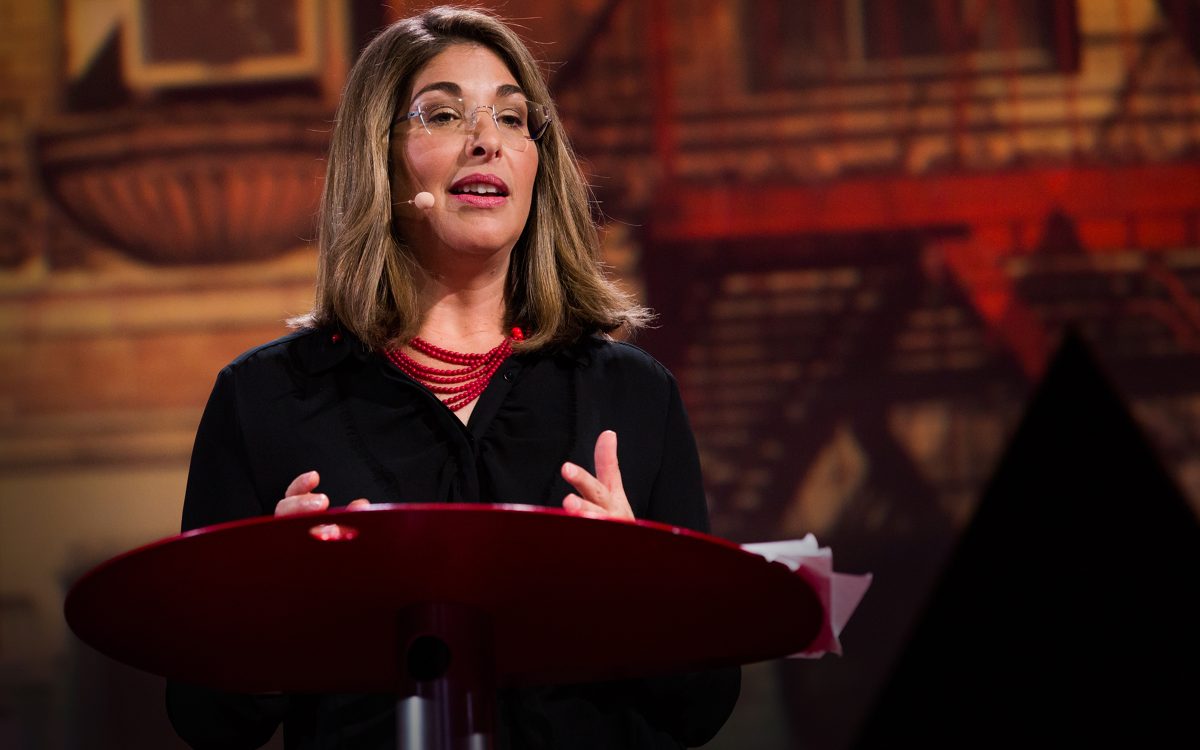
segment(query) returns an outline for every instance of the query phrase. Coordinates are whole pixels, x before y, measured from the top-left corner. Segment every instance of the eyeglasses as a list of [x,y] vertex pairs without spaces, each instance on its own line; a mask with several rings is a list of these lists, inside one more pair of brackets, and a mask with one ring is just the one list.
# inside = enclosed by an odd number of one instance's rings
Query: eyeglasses
[[488,111],[504,143],[515,150],[524,151],[529,143],[536,141],[545,134],[551,122],[549,106],[522,99],[501,102],[491,105],[476,105],[469,108],[461,98],[439,98],[422,102],[412,111],[396,119],[410,122],[415,118],[419,119],[424,131],[430,135],[461,137],[476,130],[479,110]]

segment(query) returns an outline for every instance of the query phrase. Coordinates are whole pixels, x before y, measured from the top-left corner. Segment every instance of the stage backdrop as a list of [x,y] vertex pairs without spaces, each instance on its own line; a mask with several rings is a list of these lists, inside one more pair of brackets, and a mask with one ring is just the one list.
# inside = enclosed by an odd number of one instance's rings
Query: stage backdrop
[[[1193,0],[510,0],[488,4],[515,21],[543,59],[558,105],[590,178],[612,271],[660,313],[659,326],[637,340],[678,375],[701,449],[715,532],[739,542],[817,534],[848,572],[875,572],[875,585],[844,637],[845,657],[749,666],[738,711],[712,746],[841,750],[884,732],[911,673],[916,633],[940,633],[926,604],[955,598],[937,584],[982,554],[956,551],[987,490],[1064,334],[1073,331],[1133,426],[1119,445],[1146,445],[1194,519],[1200,500],[1200,3]],[[245,348],[278,336],[311,299],[313,219],[331,121],[348,66],[376,28],[424,4],[370,0],[176,0],[0,0],[0,746],[18,748],[173,747],[157,680],[106,661],[69,636],[61,615],[63,593],[78,574],[106,557],[177,530],[191,438],[216,371]],[[1073,506],[1076,513],[1136,520],[1159,517],[1160,493]],[[1004,463],[1031,482],[1089,464],[1075,452],[1059,463]],[[1052,516],[1026,506],[1008,525],[1015,551]],[[1139,545],[1179,544],[1149,523]],[[1055,483],[1093,493],[1124,484]],[[1123,460],[1097,449],[1097,473]]]

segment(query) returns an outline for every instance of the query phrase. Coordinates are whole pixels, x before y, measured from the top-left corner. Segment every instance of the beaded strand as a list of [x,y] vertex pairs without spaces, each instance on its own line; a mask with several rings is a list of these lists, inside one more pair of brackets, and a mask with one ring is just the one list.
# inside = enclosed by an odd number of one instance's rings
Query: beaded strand
[[461,353],[439,347],[418,337],[414,337],[408,344],[415,350],[439,362],[456,366],[449,368],[437,368],[418,362],[399,348],[385,350],[384,354],[391,363],[411,378],[438,396],[451,411],[457,411],[473,401],[481,394],[498,368],[512,353],[512,342],[525,339],[521,329],[513,327],[511,337],[507,337],[498,345],[485,353]]

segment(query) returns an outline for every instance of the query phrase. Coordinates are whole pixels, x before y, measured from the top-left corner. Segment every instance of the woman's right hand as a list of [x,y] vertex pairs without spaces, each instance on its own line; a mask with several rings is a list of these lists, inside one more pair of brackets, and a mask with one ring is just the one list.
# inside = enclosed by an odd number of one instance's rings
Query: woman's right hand
[[[297,476],[289,485],[285,492],[285,496],[277,505],[275,511],[276,517],[305,513],[322,511],[328,509],[330,502],[327,495],[314,492],[320,481],[319,473],[314,470]],[[360,509],[371,505],[368,500],[360,498],[355,500],[348,504],[348,509]]]

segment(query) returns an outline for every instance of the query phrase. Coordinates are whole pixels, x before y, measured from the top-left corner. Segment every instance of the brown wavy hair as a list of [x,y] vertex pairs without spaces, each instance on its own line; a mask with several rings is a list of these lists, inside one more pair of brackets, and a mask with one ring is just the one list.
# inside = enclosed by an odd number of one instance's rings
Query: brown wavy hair
[[308,313],[288,321],[296,328],[338,324],[375,350],[415,336],[421,320],[416,285],[420,266],[394,225],[389,173],[391,126],[401,98],[409,96],[415,74],[434,57],[456,43],[480,44],[498,55],[530,99],[549,104],[554,121],[537,143],[539,161],[529,218],[511,256],[506,283],[506,326],[520,326],[527,334],[520,348],[530,349],[567,343],[589,333],[637,330],[651,318],[650,312],[608,279],[600,260],[600,240],[588,206],[591,195],[567,138],[555,116],[549,91],[537,62],[521,39],[502,21],[484,10],[439,6],[385,27],[366,47],[351,70],[331,138],[325,182],[318,217],[318,264],[314,306]]

